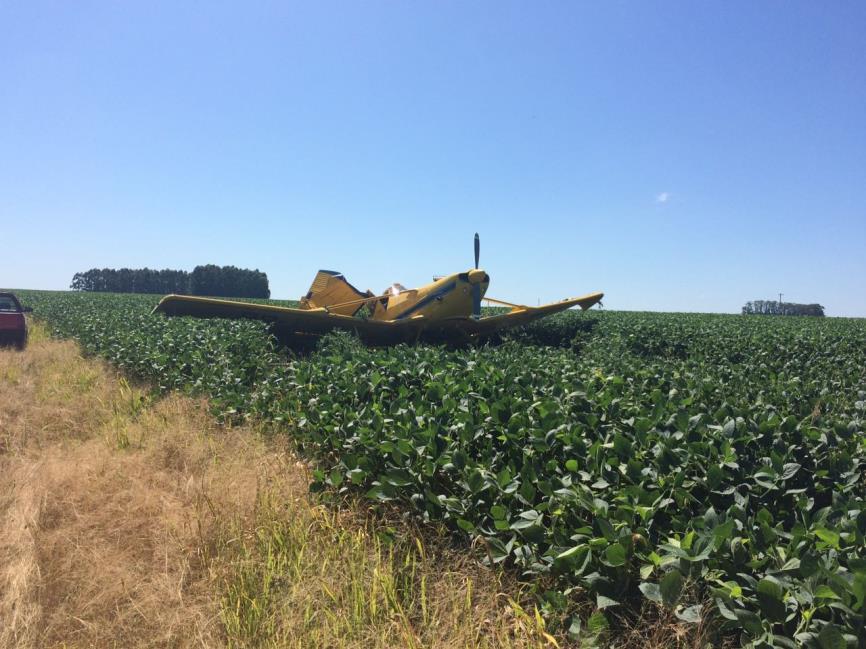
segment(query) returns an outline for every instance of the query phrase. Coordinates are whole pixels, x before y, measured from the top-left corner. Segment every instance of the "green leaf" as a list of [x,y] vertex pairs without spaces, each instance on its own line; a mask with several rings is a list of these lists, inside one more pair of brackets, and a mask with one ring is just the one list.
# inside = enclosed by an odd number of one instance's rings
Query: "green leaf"
[[725,619],[733,621],[737,621],[738,619],[736,615],[727,605],[722,599],[717,598],[715,601],[719,612]]
[[734,520],[730,519],[717,526],[713,530],[713,542],[714,548],[718,550],[730,538],[734,531],[736,526]]
[[462,518],[457,518],[457,525],[462,529],[467,532],[472,532],[475,530],[475,526],[469,521]]
[[508,516],[508,512],[506,508],[500,505],[494,505],[490,508],[490,512],[493,518],[499,520],[505,520]]
[[647,563],[640,566],[640,573],[641,579],[646,580],[651,576],[655,569],[655,565],[651,563]]
[[834,549],[839,549],[840,535],[836,532],[823,527],[817,527],[814,531],[816,536]]
[[675,569],[668,572],[662,579],[659,584],[660,591],[662,596],[663,603],[669,607],[673,607],[677,602],[681,595],[684,581],[682,574]]
[[615,543],[615,544],[608,546],[605,552],[605,556],[610,565],[614,567],[617,567],[625,565],[627,556],[625,548],[619,543]]
[[818,635],[818,643],[821,649],[846,649],[847,645],[846,641],[842,633],[836,625],[831,623],[827,623]]
[[477,468],[471,472],[467,481],[467,484],[473,494],[477,494],[483,490],[485,486],[485,483],[483,475]]
[[576,561],[586,553],[589,549],[586,544],[580,544],[562,552],[555,557],[555,560],[560,561]]
[[614,541],[616,537],[614,529],[610,522],[606,519],[597,517],[595,521],[599,528],[603,536],[609,541]]
[[518,517],[511,526],[512,529],[519,530],[528,528],[537,525],[541,516],[537,510],[528,510],[527,511],[521,512]]
[[643,595],[652,601],[662,605],[663,599],[659,584],[648,582],[644,582],[639,585],[639,588]]
[[487,538],[488,550],[490,552],[493,563],[498,563],[502,562],[510,555],[511,549],[511,543],[506,544],[497,538]]
[[413,482],[411,475],[407,471],[395,469],[387,472],[384,476],[383,482],[396,487],[402,487],[411,485]]
[[603,612],[597,611],[590,616],[587,622],[587,627],[593,635],[598,635],[605,631],[610,627],[606,617]]
[[530,481],[525,481],[521,483],[519,488],[519,492],[527,502],[532,503],[535,497],[536,489]]
[[724,478],[724,472],[717,464],[711,464],[707,470],[707,483],[711,490],[715,490],[722,482]]
[[832,599],[837,600],[841,598],[836,593],[829,586],[825,584],[821,584],[814,590],[813,595],[815,598]]
[[762,635],[764,631],[763,624],[760,618],[752,611],[744,609],[735,609],[734,613],[735,613],[737,620],[748,633],[755,637]]
[[366,497],[370,499],[384,501],[392,500],[392,496],[388,494],[386,487],[383,485],[377,485],[372,488],[367,492]]
[[565,465],[567,470],[572,472],[576,472],[578,469],[578,465],[579,467],[577,460],[573,459],[570,459],[566,461]]
[[786,608],[783,601],[784,594],[780,585],[773,580],[765,578],[759,581],[756,588],[758,600],[762,611],[766,617],[772,621],[778,622],[784,620],[786,615]]
[[819,571],[820,565],[818,557],[813,552],[808,552],[801,556],[800,571],[801,575],[806,578],[810,577]]
[[856,600],[855,609],[861,611],[866,610],[866,570],[859,570],[855,573],[852,585],[852,590]]
[[568,626],[567,635],[570,640],[575,641],[579,640],[581,635],[582,625],[580,618],[576,615],[575,615]]
[[613,606],[616,606],[620,604],[620,602],[606,596],[599,594],[597,596],[597,608],[600,610]]
[[367,474],[364,470],[359,468],[356,468],[349,471],[348,475],[353,485],[360,485],[366,480]]

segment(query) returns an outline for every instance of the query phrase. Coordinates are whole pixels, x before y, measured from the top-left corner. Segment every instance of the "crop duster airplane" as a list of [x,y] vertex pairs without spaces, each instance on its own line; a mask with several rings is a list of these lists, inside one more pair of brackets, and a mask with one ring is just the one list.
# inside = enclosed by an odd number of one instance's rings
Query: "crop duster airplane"
[[[274,334],[279,338],[292,339],[299,335],[322,335],[334,329],[353,331],[365,342],[376,345],[385,345],[422,340],[426,341],[461,343],[480,339],[508,328],[519,326],[554,313],[578,306],[585,310],[600,302],[604,293],[598,292],[536,307],[521,305],[485,297],[490,280],[489,274],[478,267],[480,247],[479,237],[476,232],[474,243],[475,267],[467,271],[437,278],[431,283],[411,290],[396,283],[382,294],[363,293],[350,284],[341,273],[325,270],[318,271],[307,294],[301,298],[299,309],[219,299],[168,294],[153,310],[171,316],[248,318],[272,322]],[[494,304],[510,307],[509,311],[488,316],[481,315],[482,299]],[[366,307],[365,317],[358,314]]]

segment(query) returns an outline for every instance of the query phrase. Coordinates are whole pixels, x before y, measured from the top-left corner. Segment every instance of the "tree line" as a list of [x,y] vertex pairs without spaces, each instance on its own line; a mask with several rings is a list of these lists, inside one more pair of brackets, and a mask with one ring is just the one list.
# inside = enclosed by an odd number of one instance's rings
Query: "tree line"
[[742,313],[748,315],[784,315],[813,316],[822,317],[825,315],[823,306],[819,304],[807,304],[789,303],[767,300],[756,300],[748,302],[742,309]]
[[127,268],[115,269],[93,269],[77,273],[73,276],[70,288],[77,291],[131,293],[148,293],[163,294],[174,293],[204,296],[270,298],[268,278],[265,273],[258,270],[243,269],[232,266],[220,266],[209,264],[196,266],[192,272],[178,270],[131,269]]

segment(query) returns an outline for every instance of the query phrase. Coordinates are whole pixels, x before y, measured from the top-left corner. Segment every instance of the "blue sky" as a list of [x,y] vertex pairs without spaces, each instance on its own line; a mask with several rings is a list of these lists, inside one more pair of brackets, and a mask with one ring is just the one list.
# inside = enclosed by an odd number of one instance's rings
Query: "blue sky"
[[306,290],[317,268],[341,269],[358,287],[381,290],[395,280],[412,286],[471,265],[473,232],[482,233],[482,266],[493,276],[489,295],[532,304],[603,289],[606,308],[734,312],[748,300],[785,294],[785,300],[823,303],[831,315],[866,315],[866,2],[590,3],[561,2],[49,3],[0,1],[0,221],[5,245],[0,260],[0,285],[28,288],[66,288],[74,272],[94,267],[184,268],[203,263],[232,264],[267,271],[274,297],[295,298]]

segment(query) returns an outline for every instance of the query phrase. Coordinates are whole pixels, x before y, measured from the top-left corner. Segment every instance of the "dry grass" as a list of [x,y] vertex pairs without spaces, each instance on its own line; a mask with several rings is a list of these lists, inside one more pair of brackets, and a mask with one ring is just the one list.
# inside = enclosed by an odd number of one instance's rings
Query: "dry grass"
[[[199,545],[213,519],[202,512],[202,480],[212,480],[210,468],[240,440],[225,438],[224,443],[211,445],[208,419],[197,404],[173,397],[144,408],[144,397],[97,362],[82,359],[73,344],[47,341],[36,327],[27,352],[0,351],[0,445],[0,492],[5,496],[0,513],[0,563],[5,569],[0,580],[0,647],[72,646],[212,646],[221,643],[222,631],[207,569]],[[119,441],[137,439],[135,448]]]
[[208,415],[205,404],[174,395],[153,402],[97,360],[83,359],[73,343],[48,340],[37,324],[27,352],[0,351],[0,647],[204,647],[227,646],[302,647],[548,647],[542,622],[510,601],[501,591],[516,592],[516,586],[444,546],[428,549],[412,531],[392,536],[356,506],[322,507],[308,497],[308,468],[286,449],[247,428],[219,428]]

